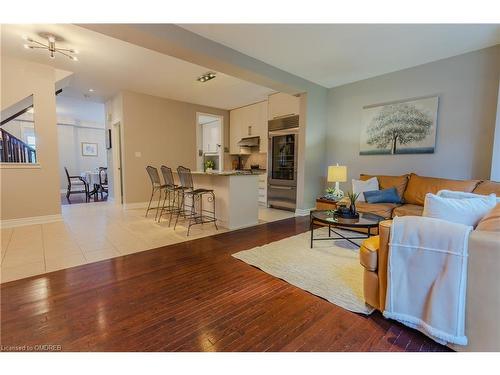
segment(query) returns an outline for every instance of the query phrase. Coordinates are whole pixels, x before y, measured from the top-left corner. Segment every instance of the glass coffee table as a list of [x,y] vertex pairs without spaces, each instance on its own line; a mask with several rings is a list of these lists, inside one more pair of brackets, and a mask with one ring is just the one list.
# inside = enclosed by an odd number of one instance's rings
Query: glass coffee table
[[[330,210],[316,210],[310,212],[310,231],[311,235],[310,240],[310,247],[313,248],[313,241],[322,240],[345,240],[357,246],[360,245],[351,240],[358,239],[365,239],[378,233],[374,230],[372,235],[372,228],[378,228],[379,222],[385,220],[385,218],[374,214],[364,213],[359,213],[359,218],[353,219],[348,219],[340,217],[335,214]],[[314,238],[314,232],[315,226],[328,226],[328,237]],[[335,228],[353,231],[353,236],[346,236],[335,230]],[[364,233],[356,232],[360,229],[363,229],[367,231],[366,235],[361,235]],[[337,237],[331,237],[333,232]]]

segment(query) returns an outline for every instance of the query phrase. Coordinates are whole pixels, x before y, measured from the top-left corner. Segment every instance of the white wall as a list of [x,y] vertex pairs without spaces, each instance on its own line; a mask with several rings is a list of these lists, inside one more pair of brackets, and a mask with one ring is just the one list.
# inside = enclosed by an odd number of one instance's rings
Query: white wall
[[499,83],[498,94],[497,107],[496,122],[494,139],[494,143],[492,155],[491,180],[498,181],[500,182],[500,85]]
[[60,215],[60,201],[58,177],[58,159],[56,121],[55,86],[59,79],[64,79],[69,73],[60,74],[52,67],[2,55],[1,60],[1,108],[4,109],[33,94],[35,112],[34,117],[37,142],[37,166],[25,166],[1,165],[1,181],[0,216],[2,221],[7,220],[41,216]]
[[[331,165],[337,162],[348,167],[348,182],[352,178],[358,178],[360,173],[397,175],[412,172],[422,175],[462,179],[474,178],[488,179],[490,175],[500,68],[500,46],[493,47],[377,77],[330,89],[328,100],[327,163]],[[439,95],[439,103],[436,148],[434,154],[418,155],[383,155],[359,156],[359,141],[362,110],[362,106],[430,95]],[[342,187],[347,190],[351,189],[350,182]]]

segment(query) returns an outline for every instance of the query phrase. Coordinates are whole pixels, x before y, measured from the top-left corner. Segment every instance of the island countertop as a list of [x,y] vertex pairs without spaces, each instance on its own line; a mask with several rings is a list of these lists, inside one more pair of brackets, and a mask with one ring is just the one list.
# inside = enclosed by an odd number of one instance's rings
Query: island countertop
[[[202,171],[192,171],[193,184],[195,189],[202,188],[212,190],[215,195],[215,215],[217,219],[217,224],[228,229],[238,229],[258,224],[258,189],[259,177],[262,173],[252,173],[249,171],[231,171],[213,172],[209,173]],[[211,195],[205,195],[203,199],[203,207],[212,207],[213,203],[207,200]]]
[[193,175],[197,175],[218,176],[250,176],[254,175],[257,176],[264,173],[266,172],[264,171],[249,172],[245,171],[225,171],[219,172],[213,171],[215,172],[195,171],[191,171],[192,176]]

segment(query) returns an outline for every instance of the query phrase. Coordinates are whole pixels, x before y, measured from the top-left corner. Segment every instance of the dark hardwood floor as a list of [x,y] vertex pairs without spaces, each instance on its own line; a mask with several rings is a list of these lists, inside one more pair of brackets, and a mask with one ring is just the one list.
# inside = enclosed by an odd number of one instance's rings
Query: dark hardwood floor
[[232,253],[281,239],[307,230],[308,218],[295,218],[217,235],[12,282],[1,285],[1,350],[12,350],[14,346],[60,345],[62,351],[444,351],[448,349],[435,343],[420,333],[383,318],[379,312],[367,317],[352,313],[231,257]]

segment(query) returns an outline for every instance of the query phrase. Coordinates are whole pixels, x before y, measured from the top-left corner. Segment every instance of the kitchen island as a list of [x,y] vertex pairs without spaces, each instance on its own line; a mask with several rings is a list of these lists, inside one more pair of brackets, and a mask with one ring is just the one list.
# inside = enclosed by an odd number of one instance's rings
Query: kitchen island
[[[214,172],[210,173],[198,171],[191,171],[192,176],[195,189],[200,188],[213,189],[216,197],[216,211],[217,225],[233,230],[258,224],[258,186],[259,174],[254,174],[228,171],[226,172]],[[207,209],[211,209],[212,203],[204,201],[203,204]]]

